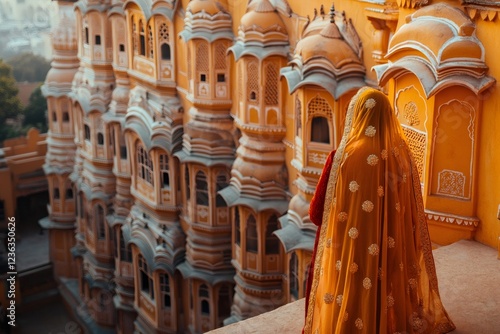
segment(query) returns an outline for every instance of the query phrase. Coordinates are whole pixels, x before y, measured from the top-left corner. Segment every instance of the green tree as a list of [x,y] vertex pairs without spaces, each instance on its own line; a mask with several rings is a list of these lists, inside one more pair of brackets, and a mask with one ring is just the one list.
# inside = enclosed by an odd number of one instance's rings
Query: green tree
[[47,106],[47,102],[41,91],[41,85],[36,88],[30,96],[28,105],[24,108],[24,115],[23,126],[28,128],[32,126],[38,128],[42,134],[43,133],[48,131],[46,115]]
[[22,53],[13,57],[9,58],[6,62],[12,66],[14,78],[19,82],[25,82],[23,81],[34,82],[43,82],[51,66],[49,61],[42,57],[29,52],[27,53]]
[[12,127],[6,124],[8,119],[16,119],[22,110],[21,102],[17,96],[18,92],[15,79],[12,75],[12,71],[11,67],[0,59],[0,142],[7,138],[8,135],[12,135]]

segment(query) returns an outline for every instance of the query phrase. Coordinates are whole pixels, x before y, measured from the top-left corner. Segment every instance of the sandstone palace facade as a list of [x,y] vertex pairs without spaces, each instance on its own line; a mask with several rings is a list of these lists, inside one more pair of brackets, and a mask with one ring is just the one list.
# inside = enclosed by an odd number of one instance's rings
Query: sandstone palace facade
[[42,90],[48,101],[48,148],[44,167],[50,195],[49,216],[39,223],[49,231],[51,262],[64,299],[81,324],[93,333],[200,333],[265,312],[304,296],[304,288],[316,231],[308,216],[308,207],[326,157],[340,143],[347,104],[358,88],[367,85],[383,89],[390,97],[418,164],[427,215],[433,241],[441,246],[466,237],[496,247],[500,231],[497,216],[500,155],[497,108],[499,101],[495,79],[500,73],[495,36],[499,36],[498,4],[473,0],[440,2],[423,0],[339,0],[334,5],[317,0],[59,0],[60,23],[53,33],[54,59]]

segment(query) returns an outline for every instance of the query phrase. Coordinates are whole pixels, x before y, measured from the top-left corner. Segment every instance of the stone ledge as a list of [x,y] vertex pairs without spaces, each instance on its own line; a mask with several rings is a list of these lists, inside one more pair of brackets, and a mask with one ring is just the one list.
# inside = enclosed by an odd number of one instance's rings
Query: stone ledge
[[[433,251],[442,301],[450,317],[458,328],[452,334],[499,333],[500,321],[498,314],[500,307],[500,290],[497,285],[500,280],[500,262],[497,258],[497,250],[475,241],[461,240],[450,245],[439,247]],[[231,325],[207,332],[211,334],[300,334],[305,320],[304,311],[305,304],[303,298],[301,300],[285,305],[277,309]]]
[[223,327],[217,329],[206,333],[209,334],[250,334],[254,333],[256,334],[295,333],[301,333],[304,322],[304,312],[305,302],[304,298],[299,300],[285,305],[279,308],[269,312]]

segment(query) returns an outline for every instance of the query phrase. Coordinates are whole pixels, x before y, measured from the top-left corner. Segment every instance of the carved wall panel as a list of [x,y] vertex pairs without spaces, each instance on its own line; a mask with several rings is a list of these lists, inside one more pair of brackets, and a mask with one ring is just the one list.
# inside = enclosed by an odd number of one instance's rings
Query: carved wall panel
[[453,99],[447,102],[449,103],[440,104],[436,111],[435,120],[435,128],[432,142],[433,152],[432,151],[433,160],[431,174],[432,178],[431,187],[431,194],[470,199],[472,186],[474,159],[475,133],[476,112],[470,104],[464,101]]

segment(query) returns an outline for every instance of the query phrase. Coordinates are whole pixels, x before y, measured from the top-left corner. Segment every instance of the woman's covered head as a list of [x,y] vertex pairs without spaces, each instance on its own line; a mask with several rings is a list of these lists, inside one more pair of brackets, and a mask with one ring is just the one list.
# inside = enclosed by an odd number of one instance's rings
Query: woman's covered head
[[[384,138],[383,141],[394,139],[398,137],[404,137],[401,128],[390,103],[386,95],[378,90],[368,87],[362,87],[352,99],[349,108],[346,125],[345,134],[350,140],[374,138]],[[390,139],[385,135],[389,134]]]

